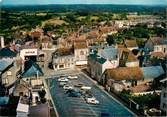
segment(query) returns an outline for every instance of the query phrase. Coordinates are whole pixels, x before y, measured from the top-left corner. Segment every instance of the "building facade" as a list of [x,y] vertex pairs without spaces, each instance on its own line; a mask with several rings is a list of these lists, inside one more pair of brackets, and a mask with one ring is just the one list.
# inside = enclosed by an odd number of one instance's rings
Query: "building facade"
[[151,52],[162,52],[166,54],[167,54],[167,39],[166,39],[159,37],[150,37],[152,38],[148,39],[145,45],[145,48],[149,50]]
[[131,87],[132,86],[136,86],[138,81],[143,80],[143,74],[140,68],[138,67],[119,67],[121,68],[107,69],[106,69],[101,78],[101,84],[105,86],[108,91],[111,91],[109,90],[113,89],[113,91],[121,91],[125,88]]
[[82,41],[84,42],[80,41],[82,42],[75,42],[74,45],[74,49],[75,63],[77,65],[86,65],[87,63],[88,50],[88,46],[87,46],[86,42]]
[[1,59],[0,62],[0,75],[1,81],[0,81],[2,85],[5,85],[3,86],[7,87],[11,85],[17,80],[17,76],[16,76],[18,71],[20,70],[19,64],[17,67],[16,63],[17,64],[13,59],[6,58],[8,59]]
[[52,57],[52,61],[53,69],[56,70],[64,69],[73,68],[75,67],[75,58],[74,54],[73,54],[71,49],[61,48],[63,49],[59,49],[54,53]]
[[116,57],[116,59],[111,59],[110,57],[112,56],[104,56],[106,55],[103,51],[102,54],[103,52],[103,56],[101,55],[96,54],[98,53],[92,52],[94,53],[90,53],[88,57],[88,66],[87,68],[89,69],[87,69],[90,74],[92,78],[97,79],[95,80],[100,81],[100,79],[102,75],[105,70],[110,68],[114,68],[118,67],[119,63],[119,61]]
[[167,113],[167,78],[164,79],[159,82],[162,82],[162,89],[161,94],[161,98],[160,101],[161,99],[160,104],[160,108],[163,112],[166,117]]

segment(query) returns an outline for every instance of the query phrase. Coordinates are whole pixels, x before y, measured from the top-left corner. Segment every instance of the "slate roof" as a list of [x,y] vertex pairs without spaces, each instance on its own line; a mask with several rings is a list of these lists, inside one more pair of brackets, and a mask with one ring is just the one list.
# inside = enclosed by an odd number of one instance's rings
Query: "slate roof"
[[94,53],[92,54],[90,54],[89,57],[90,58],[95,61],[101,64],[104,64],[106,61],[106,59],[102,57],[101,57],[98,55]]
[[17,53],[11,50],[9,49],[11,48],[7,48],[6,46],[6,48],[2,48],[0,51],[0,56],[1,58],[6,57],[16,57],[16,55]]
[[4,71],[7,67],[13,63],[13,59],[1,59],[0,62],[0,72]]
[[7,105],[9,101],[9,97],[3,96],[5,97],[0,97],[0,105]]
[[104,57],[106,59],[112,60],[115,59],[113,60],[117,59],[118,55],[118,49],[117,49],[113,47],[107,47],[103,49],[101,53],[102,57]]
[[19,39],[15,41],[15,44],[24,45],[25,43],[25,42]]
[[144,79],[154,79],[158,77],[163,74],[164,74],[164,70],[163,70],[162,66],[151,66],[149,67],[142,67],[141,69],[143,73],[144,77]]
[[23,73],[21,73],[21,75],[23,78],[30,77],[36,77],[38,73],[38,76],[43,76],[43,74],[42,69],[39,67],[40,66],[31,60],[29,60],[25,62],[24,67],[25,65]]

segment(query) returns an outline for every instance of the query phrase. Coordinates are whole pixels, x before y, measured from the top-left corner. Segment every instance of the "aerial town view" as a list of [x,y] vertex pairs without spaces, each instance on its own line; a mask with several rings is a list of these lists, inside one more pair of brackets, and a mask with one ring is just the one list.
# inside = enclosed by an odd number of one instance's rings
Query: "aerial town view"
[[167,116],[167,32],[167,14],[167,6],[166,0],[0,0],[0,117],[115,117],[156,116],[163,117]]

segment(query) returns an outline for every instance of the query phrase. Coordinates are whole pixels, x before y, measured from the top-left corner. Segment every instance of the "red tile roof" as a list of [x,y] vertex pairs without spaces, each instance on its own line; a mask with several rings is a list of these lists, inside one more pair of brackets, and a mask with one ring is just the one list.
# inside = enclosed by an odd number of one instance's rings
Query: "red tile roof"
[[151,57],[164,58],[165,56],[166,55],[162,52],[152,52],[151,55]]
[[136,40],[125,40],[125,43],[126,47],[138,47]]
[[134,87],[131,87],[131,91],[134,93],[138,93],[148,91],[146,90],[150,89],[150,86],[149,85],[141,84]]
[[87,47],[86,41],[81,41],[77,42],[74,42],[74,49],[81,49],[88,48],[88,45]]
[[138,61],[138,60],[132,52],[130,52],[128,56],[128,57],[127,61],[130,62]]
[[152,37],[150,38],[154,45],[160,45],[164,44],[164,39],[160,37]]
[[107,76],[107,78],[110,78],[116,80],[142,80],[143,78],[144,77],[142,72],[140,68],[138,67],[118,67],[120,68],[109,69],[108,68],[105,72]]

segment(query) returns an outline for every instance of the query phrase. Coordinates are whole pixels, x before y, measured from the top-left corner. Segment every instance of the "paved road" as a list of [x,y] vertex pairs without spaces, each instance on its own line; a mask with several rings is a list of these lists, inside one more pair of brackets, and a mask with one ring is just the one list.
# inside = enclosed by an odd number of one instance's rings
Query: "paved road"
[[76,80],[71,80],[70,83],[73,84],[82,83],[86,85],[86,86],[90,86],[92,87],[91,91],[94,96],[98,99],[100,103],[99,105],[95,105],[87,104],[83,98],[69,97],[65,94],[65,90],[61,87],[59,87],[59,83],[57,82],[57,78],[59,78],[55,76],[53,79],[47,79],[47,81],[49,81],[50,90],[53,101],[58,112],[60,117],[99,117],[101,113],[108,113],[111,117],[126,116],[133,116],[135,115],[131,112],[125,107],[113,98],[102,91],[99,87],[83,74],[84,73],[78,72],[74,73],[74,70],[73,72],[75,75],[76,73],[79,78]]

